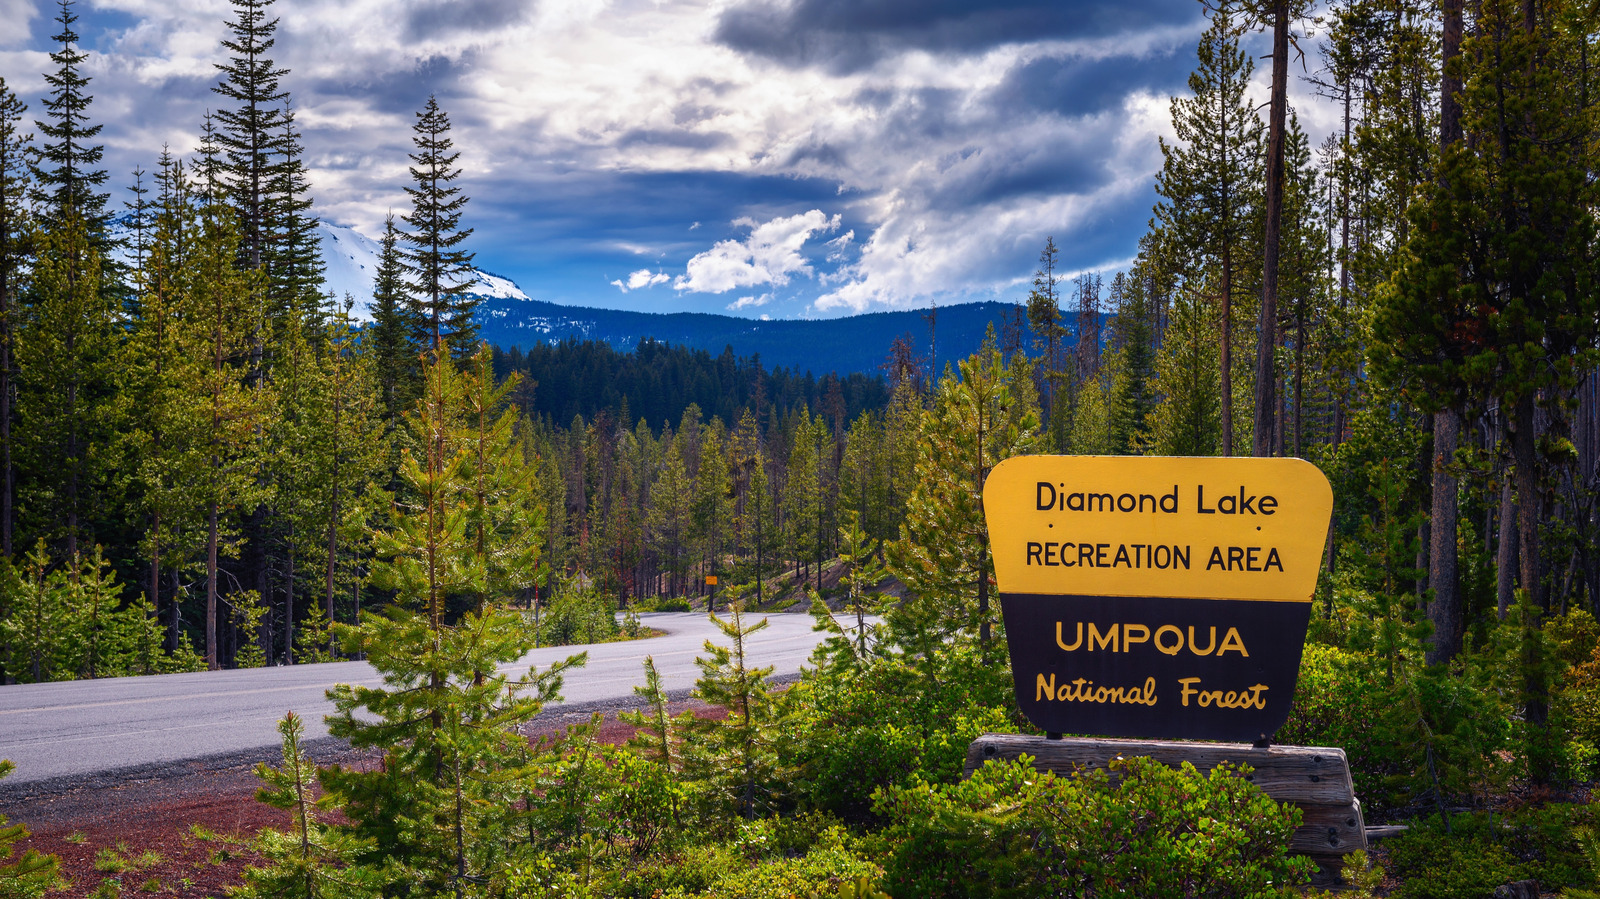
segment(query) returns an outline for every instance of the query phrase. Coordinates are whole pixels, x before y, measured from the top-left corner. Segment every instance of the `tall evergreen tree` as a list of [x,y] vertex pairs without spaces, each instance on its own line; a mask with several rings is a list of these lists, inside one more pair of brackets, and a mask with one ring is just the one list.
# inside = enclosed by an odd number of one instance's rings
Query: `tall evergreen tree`
[[221,667],[218,608],[222,587],[221,555],[237,548],[227,516],[237,509],[254,509],[267,499],[267,489],[255,475],[259,448],[258,432],[272,399],[268,389],[246,386],[260,325],[260,308],[253,300],[260,292],[260,273],[237,269],[238,240],[232,210],[215,202],[200,205],[191,264],[186,271],[183,327],[184,391],[200,400],[193,411],[204,425],[204,441],[194,449],[202,456],[204,473],[196,486],[204,520],[206,584],[205,651],[209,668]]
[[1186,283],[1179,291],[1171,311],[1170,321],[1156,359],[1155,390],[1163,398],[1151,418],[1151,440],[1155,454],[1183,456],[1216,454],[1221,435],[1219,411],[1224,405],[1220,397],[1216,356],[1218,351],[1217,322],[1209,313],[1209,303],[1205,294],[1209,287],[1204,281]]
[[[472,495],[476,452],[470,442],[456,439],[461,398],[471,390],[450,361],[435,356],[428,368],[422,397],[409,420],[421,458],[405,454],[402,473],[414,502],[400,509],[393,529],[380,535],[374,579],[397,597],[385,616],[365,615],[360,627],[340,627],[347,651],[362,651],[385,679],[382,687],[340,685],[330,693],[339,712],[330,719],[330,732],[360,746],[383,747],[385,764],[372,772],[334,768],[323,773],[323,784],[341,799],[357,836],[375,837],[391,860],[388,872],[395,886],[438,893],[482,876],[524,828],[515,826],[525,792],[527,742],[519,730],[560,687],[560,670],[584,662],[581,654],[540,673],[530,670],[516,678],[500,672],[532,648],[532,635],[517,615],[503,611],[499,594],[453,624],[446,615],[446,600],[451,593],[481,595],[491,582],[466,498]],[[523,552],[523,534],[486,553]]]
[[412,230],[401,234],[409,248],[400,253],[409,278],[407,284],[425,329],[419,341],[437,350],[447,347],[454,356],[463,356],[475,350],[477,327],[472,317],[478,301],[470,296],[472,254],[458,248],[474,230],[460,228],[461,213],[469,199],[455,182],[460,175],[459,152],[453,152],[449,120],[434,96],[430,96],[423,110],[417,113],[413,141],[417,151],[409,155],[414,164],[409,170],[414,184],[405,188],[413,203],[412,213],[403,217]]
[[959,364],[959,372],[942,377],[932,406],[923,417],[912,489],[900,540],[889,546],[890,567],[917,599],[907,604],[908,615],[920,615],[927,626],[920,629],[936,641],[950,635],[975,636],[983,645],[990,642],[993,617],[989,599],[992,564],[981,499],[982,487],[990,471],[1005,458],[1039,451],[1040,444],[1037,402],[1027,361],[1018,354],[1009,367],[1004,367],[992,331],[980,350]]
[[117,488],[115,453],[119,428],[116,382],[122,323],[105,290],[102,275],[103,257],[94,245],[89,224],[70,207],[49,220],[41,229],[16,343],[18,375],[19,454],[28,474],[25,498],[36,533],[48,535],[70,561],[78,558],[82,539],[92,542],[103,513],[116,506],[110,494]]
[[1051,237],[1047,237],[1046,244],[1039,257],[1039,264],[1027,302],[1027,314],[1037,350],[1043,355],[1040,370],[1042,400],[1051,447],[1058,452],[1067,451],[1067,435],[1070,428],[1070,384],[1063,357],[1065,340],[1070,331],[1064,323],[1064,315],[1060,307],[1060,280],[1056,272],[1059,261],[1059,251]]
[[1303,15],[1303,2],[1293,3],[1289,0],[1257,0],[1257,11],[1268,23],[1272,33],[1272,77],[1269,95],[1269,119],[1265,163],[1262,290],[1262,300],[1259,312],[1255,374],[1255,410],[1252,456],[1272,456],[1277,408],[1275,357],[1277,347],[1279,280],[1283,221],[1288,102],[1290,21]]
[[103,146],[91,143],[103,128],[102,124],[89,124],[88,109],[93,97],[86,92],[90,79],[80,70],[88,55],[76,46],[79,37],[72,27],[78,18],[72,11],[72,0],[60,0],[57,20],[62,30],[51,38],[61,46],[49,55],[57,70],[44,76],[51,89],[50,98],[44,101],[44,110],[50,122],[36,122],[42,140],[33,169],[35,195],[48,215],[61,216],[70,211],[80,219],[91,243],[104,251],[107,193],[96,192],[108,177],[105,170],[97,168],[103,156]]
[[386,217],[384,234],[381,240],[371,308],[373,319],[368,338],[375,363],[384,412],[392,430],[398,429],[401,411],[414,399],[420,351],[412,336],[420,329],[414,319],[414,311],[408,299],[403,267],[398,246],[399,234],[392,214]]
[[301,136],[294,128],[294,109],[286,103],[276,144],[279,155],[269,185],[268,221],[271,239],[265,249],[266,267],[269,278],[268,295],[272,313],[280,322],[299,317],[307,323],[313,343],[320,345],[327,316],[324,311],[325,268],[317,231],[318,219],[309,213],[312,203],[302,158]]
[[221,45],[232,54],[227,64],[215,64],[223,79],[212,90],[234,105],[216,110],[217,142],[224,159],[226,190],[238,217],[240,264],[247,269],[261,269],[270,254],[271,198],[275,179],[279,178],[280,132],[286,123],[282,103],[289,95],[279,87],[279,78],[287,72],[266,55],[275,43],[274,32],[279,20],[267,18],[267,9],[275,0],[230,0],[236,18],[226,24],[231,35]]
[[[1600,326],[1594,261],[1600,252],[1595,211],[1594,107],[1587,104],[1585,79],[1572,77],[1586,52],[1593,10],[1570,3],[1524,4],[1495,0],[1481,4],[1479,33],[1462,51],[1478,61],[1461,92],[1463,127],[1471,139],[1446,146],[1433,190],[1415,208],[1409,258],[1379,298],[1371,359],[1387,380],[1416,387],[1427,412],[1455,405],[1464,397],[1497,404],[1507,417],[1516,490],[1519,579],[1535,610],[1547,611],[1553,606],[1541,534],[1553,510],[1546,491],[1556,473],[1572,462],[1565,399],[1592,360]],[[1554,772],[1547,736],[1550,685],[1536,634],[1525,641],[1524,719],[1534,737],[1529,760],[1535,781],[1547,781]],[[1538,627],[1531,614],[1524,626]]]
[[1235,297],[1240,291],[1240,263],[1259,208],[1256,189],[1262,140],[1261,123],[1245,94],[1254,67],[1237,45],[1241,29],[1231,4],[1223,1],[1212,12],[1212,20],[1199,45],[1199,68],[1188,78],[1192,97],[1173,99],[1172,116],[1178,143],[1170,146],[1162,139],[1163,166],[1155,184],[1162,201],[1155,206],[1156,219],[1192,263],[1216,267],[1218,274],[1212,282],[1220,315],[1220,419],[1223,456],[1235,452],[1233,361],[1234,336],[1233,313]]
[[18,311],[18,292],[24,264],[29,255],[30,211],[26,198],[29,187],[28,158],[32,136],[18,131],[26,107],[6,85],[0,76],[0,466],[0,549],[8,559],[13,551],[16,483],[13,446],[14,342]]
[[1112,324],[1112,344],[1119,359],[1109,412],[1109,442],[1112,453],[1142,452],[1148,441],[1148,419],[1155,406],[1153,387],[1154,372],[1154,315],[1146,277],[1137,265],[1131,273],[1119,273],[1112,282],[1111,295],[1116,312]]

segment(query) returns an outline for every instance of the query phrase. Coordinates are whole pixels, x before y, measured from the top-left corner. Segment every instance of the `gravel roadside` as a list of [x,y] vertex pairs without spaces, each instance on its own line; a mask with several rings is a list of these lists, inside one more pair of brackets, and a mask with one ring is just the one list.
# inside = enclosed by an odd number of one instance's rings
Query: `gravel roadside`
[[[259,782],[252,771],[258,762],[276,763],[282,758],[276,747],[187,761],[178,765],[138,767],[87,777],[13,784],[0,780],[0,813],[33,832],[19,847],[58,855],[68,888],[50,896],[142,895],[188,899],[224,896],[255,857],[247,845],[256,832],[265,827],[287,827],[286,813],[257,802],[253,797]],[[632,699],[607,702],[563,705],[543,711],[525,730],[530,739],[557,737],[599,712],[605,719],[598,738],[607,743],[623,743],[634,730],[617,719],[617,712],[638,706]],[[305,743],[304,749],[317,764],[376,765],[381,754],[373,750],[353,750],[341,740],[326,738]],[[721,712],[694,700],[683,690],[670,697],[673,714],[691,709],[703,717]]]

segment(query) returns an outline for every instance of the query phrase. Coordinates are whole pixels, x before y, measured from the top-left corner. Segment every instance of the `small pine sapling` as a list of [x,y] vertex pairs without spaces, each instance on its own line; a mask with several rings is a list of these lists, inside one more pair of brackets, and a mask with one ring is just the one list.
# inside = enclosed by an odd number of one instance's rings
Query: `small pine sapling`
[[868,617],[882,614],[882,596],[871,592],[886,576],[885,566],[877,559],[878,545],[870,541],[860,524],[859,512],[844,509],[845,522],[839,529],[841,550],[837,558],[844,568],[840,581],[846,591],[844,608],[855,616],[855,627],[848,633],[819,595],[813,595],[811,613],[816,622],[812,630],[830,634],[819,645],[812,658],[814,664],[823,665],[831,661],[853,669],[864,664],[877,640],[879,625],[868,621]]
[[282,737],[282,764],[275,768],[260,762],[254,771],[264,784],[256,793],[257,801],[290,812],[290,830],[263,829],[254,846],[270,863],[244,871],[245,888],[234,894],[244,899],[337,897],[348,899],[379,895],[381,884],[369,868],[351,863],[357,854],[369,848],[366,842],[339,829],[325,825],[320,816],[333,804],[331,795],[313,796],[312,779],[317,770],[302,750],[303,721],[291,711],[276,726]]
[[706,654],[695,660],[701,671],[694,694],[705,702],[728,710],[723,719],[696,719],[689,769],[725,798],[739,816],[751,821],[772,800],[778,788],[778,745],[784,724],[782,711],[766,681],[773,667],[750,667],[748,655],[748,639],[768,625],[766,618],[747,626],[743,619],[744,596],[751,588],[747,584],[727,589],[729,618],[724,620],[713,613],[709,616],[732,645],[726,647],[705,641]]
[[631,710],[619,712],[618,719],[634,726],[636,731],[626,744],[637,756],[661,765],[670,775],[681,773],[683,766],[683,734],[695,719],[691,711],[675,716],[671,715],[668,708],[668,698],[652,656],[647,656],[644,662],[646,685],[633,687],[634,691],[648,705],[644,712]]

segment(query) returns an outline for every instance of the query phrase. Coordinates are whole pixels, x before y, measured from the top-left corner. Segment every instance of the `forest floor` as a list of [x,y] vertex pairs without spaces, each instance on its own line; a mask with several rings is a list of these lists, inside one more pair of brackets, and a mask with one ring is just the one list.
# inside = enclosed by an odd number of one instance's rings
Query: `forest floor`
[[[241,884],[242,871],[259,859],[249,844],[261,828],[289,828],[288,813],[255,801],[257,762],[278,763],[277,751],[264,751],[102,776],[88,782],[23,784],[7,789],[0,810],[13,823],[23,823],[32,833],[18,848],[59,856],[61,874],[68,886],[50,897],[174,897],[180,899],[227,896],[227,888]],[[571,725],[584,723],[597,711],[605,716],[597,738],[603,742],[621,745],[635,730],[618,719],[614,708],[557,709],[537,719],[525,730],[531,741],[561,736]],[[317,763],[370,769],[379,763],[379,752],[352,750],[340,741],[329,738],[306,743],[305,751]],[[692,708],[701,718],[724,713],[694,699],[671,703],[673,714]]]

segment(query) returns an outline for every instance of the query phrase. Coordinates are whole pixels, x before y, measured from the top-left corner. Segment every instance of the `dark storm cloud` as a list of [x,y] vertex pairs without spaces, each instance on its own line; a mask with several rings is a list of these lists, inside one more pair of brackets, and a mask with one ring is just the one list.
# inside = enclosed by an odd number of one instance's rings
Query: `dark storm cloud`
[[1111,178],[1104,166],[1114,148],[1087,140],[1075,146],[1011,146],[995,144],[969,151],[941,166],[937,177],[927,187],[927,204],[931,209],[969,211],[977,207],[1027,196],[1091,193]]
[[1030,114],[1043,111],[1071,117],[1094,114],[1119,107],[1130,93],[1141,89],[1160,96],[1174,95],[1184,90],[1187,78],[1195,64],[1194,50],[1186,45],[1182,51],[1176,48],[1139,57],[1116,56],[1099,59],[1066,59],[1047,57],[1021,62],[1010,70],[1003,81],[989,96],[995,108],[1019,114]]
[[[752,175],[714,171],[615,173],[544,169],[512,182],[503,181],[473,194],[474,217],[518,223],[516,241],[541,254],[558,245],[562,254],[573,252],[588,256],[614,256],[617,244],[626,243],[690,255],[733,233],[732,219],[745,215],[758,221],[819,207],[836,209],[859,195],[839,192],[837,182],[826,179]],[[528,209],[538,209],[537,219],[529,220]],[[485,227],[483,233],[499,230]]]
[[533,10],[536,4],[530,0],[434,0],[413,5],[405,14],[405,34],[409,40],[420,41],[463,32],[487,32],[522,22]]
[[[357,98],[365,106],[382,113],[401,114],[421,110],[430,94],[444,98],[458,92],[461,78],[472,69],[471,54],[465,54],[459,60],[437,55],[418,60],[409,68],[398,68],[357,79],[319,79],[308,85],[309,92],[324,98],[335,97]],[[455,114],[446,101],[441,98],[441,104],[454,120]]]
[[862,69],[887,56],[908,50],[971,53],[1002,44],[1056,38],[1091,38],[1138,33],[1162,26],[1180,24],[1196,18],[1196,5],[1178,0],[998,0],[982,4],[949,0],[795,0],[788,4],[773,0],[745,0],[724,10],[715,31],[715,40],[731,48],[791,66],[818,65],[840,73]]

